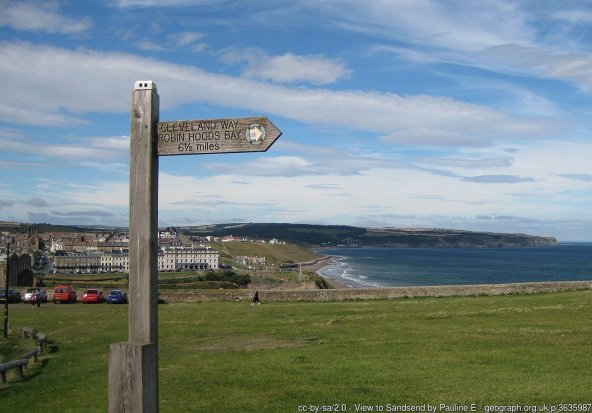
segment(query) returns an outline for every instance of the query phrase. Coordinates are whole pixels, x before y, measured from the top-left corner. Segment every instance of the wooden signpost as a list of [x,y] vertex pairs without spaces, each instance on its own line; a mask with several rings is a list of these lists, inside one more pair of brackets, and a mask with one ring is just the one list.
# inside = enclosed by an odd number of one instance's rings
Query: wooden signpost
[[111,344],[109,359],[109,413],[159,412],[158,382],[158,235],[158,156],[247,152],[264,152],[281,136],[281,131],[265,117],[159,122],[159,97],[156,86],[152,81],[137,81],[132,92],[130,126],[130,193],[129,230],[130,234],[129,251],[129,313],[128,342]]
[[252,117],[250,118],[226,119],[196,120],[165,122],[159,122],[157,127],[158,137],[158,155],[180,155],[226,153],[247,152],[259,152],[267,150],[281,134],[275,125],[265,117]]

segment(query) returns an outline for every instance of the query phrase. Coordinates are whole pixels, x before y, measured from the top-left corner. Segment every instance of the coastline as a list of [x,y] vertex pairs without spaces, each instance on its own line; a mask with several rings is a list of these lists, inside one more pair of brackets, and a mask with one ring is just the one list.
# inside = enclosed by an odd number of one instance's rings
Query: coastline
[[315,272],[321,277],[334,289],[351,289],[355,288],[355,287],[345,284],[335,279],[330,277],[324,276],[320,273],[320,271]]
[[[311,269],[335,289],[353,289],[453,285],[476,285],[576,281],[592,280],[592,272],[589,259],[592,243],[568,243],[554,247],[552,251],[548,247],[532,248],[528,247],[515,249],[509,248],[483,249],[472,248],[440,249],[433,248],[425,249],[387,249],[374,247],[353,249],[338,248],[322,251],[323,254],[333,254],[330,260],[319,260],[319,266]],[[493,262],[501,265],[489,265]]]
[[332,277],[333,276],[323,274],[321,270],[325,268],[330,267],[338,261],[340,257],[336,256],[327,255],[326,257],[321,258],[317,260],[319,265],[307,267],[308,270],[313,271],[320,277],[324,279],[333,289],[346,289],[385,288],[383,287],[370,286],[345,278],[340,279]]
[[322,278],[334,289],[351,289],[355,287],[347,285],[333,278],[325,276],[321,274],[320,270],[331,265],[335,262],[336,256],[326,255],[315,260],[309,263],[302,263],[302,269],[310,271],[315,273]]

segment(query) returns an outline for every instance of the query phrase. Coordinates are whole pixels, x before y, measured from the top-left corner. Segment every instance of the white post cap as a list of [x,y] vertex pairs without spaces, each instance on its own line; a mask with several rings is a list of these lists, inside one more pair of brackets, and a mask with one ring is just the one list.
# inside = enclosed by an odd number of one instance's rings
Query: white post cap
[[146,80],[148,81],[136,81],[135,84],[134,90],[152,90],[157,91],[157,87],[155,83],[151,80]]

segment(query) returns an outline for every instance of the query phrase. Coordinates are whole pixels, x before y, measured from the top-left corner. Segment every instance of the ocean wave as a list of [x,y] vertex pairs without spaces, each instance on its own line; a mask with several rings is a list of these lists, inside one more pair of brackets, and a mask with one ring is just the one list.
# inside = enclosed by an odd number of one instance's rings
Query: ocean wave
[[347,261],[346,257],[340,256],[336,256],[331,265],[322,268],[318,271],[321,276],[332,279],[342,284],[356,288],[379,288],[384,286],[374,281],[368,280],[368,276],[357,272]]
[[468,248],[442,249],[421,248],[341,249],[328,250],[327,253],[336,256],[335,262],[321,270],[320,274],[344,284],[360,287],[382,287],[440,285],[497,284],[525,282],[558,281],[579,281],[592,279],[590,256],[592,252],[592,244],[576,243],[572,245],[564,244],[557,247],[481,249]]

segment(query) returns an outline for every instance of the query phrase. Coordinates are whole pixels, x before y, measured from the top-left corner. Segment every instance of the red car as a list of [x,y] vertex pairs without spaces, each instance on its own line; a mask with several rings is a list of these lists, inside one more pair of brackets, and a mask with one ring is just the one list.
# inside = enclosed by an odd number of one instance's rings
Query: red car
[[53,299],[54,304],[59,301],[63,303],[71,303],[76,302],[77,298],[76,291],[75,292],[71,286],[56,286],[54,290]]
[[82,298],[82,302],[85,303],[101,303],[105,301],[105,298],[102,291],[98,289],[87,289],[83,295]]

